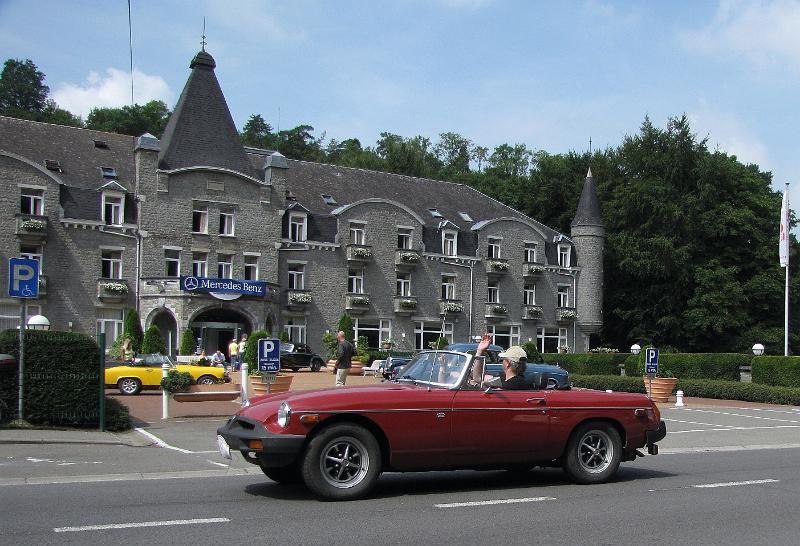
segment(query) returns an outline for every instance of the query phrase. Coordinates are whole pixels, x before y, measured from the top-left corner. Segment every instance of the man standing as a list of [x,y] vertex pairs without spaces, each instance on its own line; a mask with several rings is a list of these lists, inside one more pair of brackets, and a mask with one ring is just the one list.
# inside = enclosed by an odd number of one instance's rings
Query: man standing
[[354,346],[346,339],[343,331],[339,331],[337,334],[338,345],[337,343],[337,362],[335,367],[336,379],[336,386],[345,386],[347,376],[351,367],[351,361],[354,351]]
[[238,345],[238,369],[241,369],[242,365],[244,361],[245,351],[246,349],[247,335],[243,334],[240,341]]
[[231,369],[236,372],[239,368],[238,359],[238,342],[234,337],[228,346],[228,352],[231,364]]

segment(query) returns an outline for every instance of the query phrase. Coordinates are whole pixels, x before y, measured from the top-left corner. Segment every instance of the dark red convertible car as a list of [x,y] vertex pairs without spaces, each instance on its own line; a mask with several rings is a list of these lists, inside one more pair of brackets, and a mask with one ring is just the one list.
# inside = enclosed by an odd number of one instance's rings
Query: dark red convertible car
[[575,482],[587,484],[605,482],[614,475],[620,463],[643,455],[640,449],[646,447],[650,455],[659,452],[656,443],[667,434],[657,406],[643,395],[579,389],[553,389],[531,384],[529,390],[505,390],[484,386],[483,360],[466,353],[450,351],[425,351],[416,356],[403,370],[397,381],[375,385],[275,394],[254,399],[217,431],[220,453],[230,458],[232,449],[241,452],[246,460],[259,466],[268,477],[279,483],[304,482],[316,495],[333,501],[367,496],[382,472],[426,471],[436,469],[527,469],[536,466],[561,466]]

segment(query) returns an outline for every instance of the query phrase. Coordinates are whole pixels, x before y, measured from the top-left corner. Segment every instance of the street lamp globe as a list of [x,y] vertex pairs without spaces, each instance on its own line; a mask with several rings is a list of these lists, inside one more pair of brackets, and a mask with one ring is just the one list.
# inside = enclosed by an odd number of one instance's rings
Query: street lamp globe
[[637,355],[639,354],[641,350],[641,346],[638,344],[633,344],[630,349],[630,351],[633,355]]
[[49,330],[50,326],[50,321],[45,316],[41,315],[34,315],[28,319],[27,325],[28,329],[39,330]]
[[763,344],[757,343],[752,346],[752,351],[755,356],[760,356],[764,354],[765,348]]

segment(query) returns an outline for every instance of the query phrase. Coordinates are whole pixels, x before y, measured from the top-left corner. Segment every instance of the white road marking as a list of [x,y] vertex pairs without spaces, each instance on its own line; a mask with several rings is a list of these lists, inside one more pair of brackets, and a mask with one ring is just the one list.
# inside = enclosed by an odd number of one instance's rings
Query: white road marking
[[779,444],[759,445],[737,446],[698,447],[676,448],[660,448],[658,453],[662,455],[683,454],[706,453],[729,452],[741,451],[764,450],[791,449],[796,449],[800,448],[800,443],[792,444]]
[[147,473],[138,473],[70,476],[36,477],[0,479],[0,487],[27,485],[50,485],[80,483],[96,483],[126,481],[153,480],[180,479],[223,478],[246,476],[263,476],[259,467],[253,468],[237,468],[213,469],[198,471],[161,472]]
[[708,423],[702,422],[688,421],[673,419],[664,418],[663,420],[666,422],[670,422],[686,424],[691,424],[703,426],[723,427],[734,426],[732,425],[722,425],[715,423]]
[[229,467],[229,465],[217,462],[207,459],[206,460],[207,462],[211,464],[227,468]]
[[538,502],[542,501],[557,500],[555,497],[534,497],[532,498],[504,499],[495,500],[479,501],[470,502],[450,503],[435,504],[434,506],[438,508],[449,508],[466,507],[483,506],[507,504],[524,503]]
[[775,418],[771,417],[766,417],[755,415],[751,415],[736,413],[719,411],[690,408],[684,408],[679,411],[685,411],[701,413],[705,413],[729,416],[770,421],[774,421],[791,423],[800,424],[800,421],[796,420]]
[[135,428],[136,431],[144,436],[153,442],[160,447],[177,451],[183,453],[188,454],[192,454],[195,452],[181,448],[169,445],[165,442],[150,432],[140,428]]
[[76,532],[118,529],[140,528],[151,527],[201,524],[220,523],[226,523],[231,521],[227,518],[204,518],[200,519],[176,520],[155,521],[130,523],[111,524],[53,528],[54,532],[58,533],[67,532]]
[[776,479],[763,479],[761,480],[752,480],[733,482],[714,483],[708,484],[701,484],[691,486],[697,488],[709,488],[730,487],[735,486],[750,485],[770,483],[776,483],[780,481]]
[[727,432],[732,431],[759,430],[770,430],[791,428],[793,429],[800,428],[800,425],[787,425],[765,426],[759,426],[745,427],[739,426],[717,425],[711,425],[718,428],[702,429],[697,429],[674,431],[668,431],[668,434],[679,434],[700,432],[721,431]]

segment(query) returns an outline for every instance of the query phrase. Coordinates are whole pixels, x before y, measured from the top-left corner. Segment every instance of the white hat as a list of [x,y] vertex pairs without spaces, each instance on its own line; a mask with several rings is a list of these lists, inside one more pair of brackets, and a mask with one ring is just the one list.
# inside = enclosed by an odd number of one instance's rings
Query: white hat
[[498,355],[500,359],[507,359],[512,361],[517,362],[524,358],[527,359],[527,355],[524,349],[519,346],[512,346],[506,350],[502,352]]

